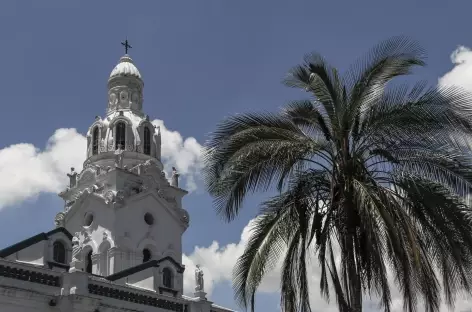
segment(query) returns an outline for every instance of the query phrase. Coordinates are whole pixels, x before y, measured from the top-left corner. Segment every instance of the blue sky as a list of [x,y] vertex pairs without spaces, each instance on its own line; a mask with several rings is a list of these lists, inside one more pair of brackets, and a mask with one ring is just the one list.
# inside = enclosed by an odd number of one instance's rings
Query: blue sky
[[[460,45],[472,46],[470,19],[472,3],[468,1],[321,1],[283,0],[261,1],[120,1],[11,1],[3,0],[0,12],[0,58],[2,62],[0,78],[1,101],[0,132],[0,248],[53,227],[53,217],[64,205],[54,193],[63,180],[53,181],[59,170],[65,174],[71,164],[83,161],[84,154],[72,154],[69,148],[52,148],[69,138],[78,144],[97,114],[103,116],[106,106],[106,84],[109,73],[123,54],[120,42],[128,37],[133,47],[130,53],[145,80],[144,109],[153,119],[163,120],[167,129],[179,133],[171,133],[177,155],[169,155],[168,164],[184,154],[194,137],[200,145],[221,118],[235,113],[256,110],[274,111],[289,100],[304,98],[305,94],[282,86],[281,80],[289,68],[299,63],[306,52],[318,51],[337,67],[342,70],[376,43],[393,35],[407,35],[419,41],[429,53],[428,67],[419,71],[417,77],[434,83],[447,72],[451,81],[472,84],[472,69],[463,65],[471,59],[468,49],[464,48],[456,60],[465,63],[454,68],[449,55]],[[184,236],[184,250],[190,261],[202,262],[214,280],[211,298],[220,304],[235,308],[228,276],[228,265],[222,265],[231,250],[241,250],[241,232],[255,213],[257,205],[263,196],[256,196],[249,199],[241,216],[232,224],[225,224],[215,214],[210,201],[198,179],[198,159],[190,158],[189,173],[197,179],[197,189],[186,198],[184,203],[191,216],[191,226]],[[270,286],[259,296],[259,312],[277,311],[279,297]],[[32,170],[26,170],[17,159],[29,159]],[[70,129],[62,133],[56,133],[56,129]],[[85,146],[79,146],[75,151],[85,150]],[[32,184],[25,190],[24,183]],[[35,170],[38,165],[45,170]]]

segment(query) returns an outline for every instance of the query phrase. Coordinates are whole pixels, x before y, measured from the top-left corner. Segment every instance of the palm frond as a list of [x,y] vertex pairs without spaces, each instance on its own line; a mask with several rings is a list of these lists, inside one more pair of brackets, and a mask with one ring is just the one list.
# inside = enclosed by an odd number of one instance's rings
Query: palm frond
[[418,43],[404,36],[396,36],[383,41],[374,47],[369,53],[354,64],[346,76],[348,80],[346,83],[351,91],[349,109],[345,111],[350,113],[345,117],[352,118],[354,113],[358,110],[364,110],[369,108],[383,92],[387,83],[394,78],[400,76],[410,74],[413,67],[418,66],[424,66],[426,57],[425,52]]
[[[315,251],[320,267],[320,292],[328,301],[333,295],[341,312],[358,312],[362,310],[364,293],[377,296],[384,311],[391,312],[392,298],[389,277],[390,272],[402,296],[404,311],[418,311],[418,303],[424,301],[425,311],[438,312],[442,292],[448,306],[453,306],[457,292],[472,290],[472,210],[469,204],[472,191],[472,159],[470,155],[472,130],[472,94],[455,87],[429,87],[425,82],[409,85],[392,86],[388,83],[397,77],[410,74],[414,68],[425,64],[425,51],[415,42],[404,37],[395,37],[381,43],[342,76],[317,53],[305,56],[304,63],[291,69],[284,83],[310,92],[311,99],[289,103],[280,113],[255,113],[239,115],[225,119],[210,137],[204,153],[205,181],[217,211],[229,222],[237,216],[248,194],[273,188],[279,193],[263,204],[258,218],[254,221],[250,239],[234,270],[234,286],[236,299],[244,307],[254,309],[256,291],[267,272],[274,268],[284,253],[281,277],[281,298],[283,311],[310,311],[307,269],[307,253]],[[338,252],[341,262],[335,262]]]

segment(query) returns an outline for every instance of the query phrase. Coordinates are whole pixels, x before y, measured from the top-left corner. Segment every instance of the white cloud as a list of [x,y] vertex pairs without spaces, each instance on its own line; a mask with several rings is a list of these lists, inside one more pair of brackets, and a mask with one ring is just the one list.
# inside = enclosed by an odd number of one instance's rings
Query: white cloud
[[178,131],[172,131],[166,128],[162,120],[153,120],[153,124],[160,127],[162,135],[161,136],[162,144],[161,153],[167,175],[171,174],[169,168],[175,166],[186,180],[186,189],[189,191],[194,191],[197,187],[196,180],[200,178],[199,174],[201,167],[201,163],[202,147],[195,138],[191,137],[184,139]]
[[438,82],[440,86],[450,86],[452,85],[459,86],[469,91],[472,91],[472,51],[469,47],[459,46],[451,55],[451,60],[454,65],[453,69],[440,78]]
[[[0,150],[0,209],[7,206],[16,204],[28,199],[33,199],[41,193],[57,193],[64,189],[68,179],[66,174],[73,166],[80,172],[86,153],[86,138],[74,129],[58,129],[48,140],[45,148],[41,149],[29,143],[14,144]],[[173,165],[181,172],[183,180],[182,186],[190,191],[195,190],[200,166],[201,145],[193,137],[183,139],[179,132],[168,130],[161,120],[154,120],[153,123],[161,126],[162,136],[162,160],[168,173]]]
[[[204,272],[205,286],[205,290],[210,297],[213,290],[218,283],[225,282],[231,282],[232,276],[232,271],[236,261],[243,252],[250,235],[252,221],[250,221],[247,226],[243,229],[240,241],[236,243],[229,244],[225,246],[220,246],[218,242],[214,241],[207,247],[195,247],[194,251],[189,255],[183,255],[183,263],[186,267],[184,278],[184,293],[190,296],[193,294],[195,284],[194,275],[195,265],[200,264]],[[313,295],[311,298],[313,312],[320,311],[333,312],[338,310],[336,304],[330,304],[323,299],[319,293],[319,271],[316,263],[312,263],[309,268],[308,273],[311,278],[311,290]],[[278,293],[280,289],[280,265],[278,267],[269,272],[259,287],[258,291],[264,293]]]
[[86,139],[74,129],[58,129],[49,139],[45,148],[40,150],[31,144],[25,143],[15,144],[0,150],[0,208],[17,203],[35,196],[42,192],[57,192],[66,185],[66,173],[70,167],[80,168],[85,156],[84,148],[86,145]]

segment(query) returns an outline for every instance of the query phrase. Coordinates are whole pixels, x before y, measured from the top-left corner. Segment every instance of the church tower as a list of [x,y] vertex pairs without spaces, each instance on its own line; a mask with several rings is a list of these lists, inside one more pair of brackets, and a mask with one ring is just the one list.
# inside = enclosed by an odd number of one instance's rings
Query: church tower
[[[170,183],[166,178],[161,161],[161,136],[160,129],[151,123],[148,115],[143,113],[143,93],[144,83],[141,75],[130,56],[126,52],[112,71],[108,80],[108,100],[105,117],[97,116],[87,132],[87,153],[82,172],[78,173],[71,169],[69,187],[58,195],[66,201],[64,211],[57,214],[55,222],[57,227],[63,227],[74,236],[72,240],[73,245],[71,271],[82,271],[106,277],[125,271],[151,261],[157,265],[160,276],[158,288],[181,294],[183,289],[182,236],[189,224],[189,215],[182,207],[182,197],[188,193],[178,186],[178,174],[174,168]],[[126,50],[130,47],[126,41]]]

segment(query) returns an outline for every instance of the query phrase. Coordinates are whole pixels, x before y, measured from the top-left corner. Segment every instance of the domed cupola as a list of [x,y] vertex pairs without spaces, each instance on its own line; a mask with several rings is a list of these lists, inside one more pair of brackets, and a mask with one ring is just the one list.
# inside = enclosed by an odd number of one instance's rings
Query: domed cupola
[[141,75],[139,71],[135,65],[134,65],[133,61],[129,55],[124,55],[126,56],[121,57],[119,62],[112,71],[110,75],[110,79],[114,78],[115,77],[121,77],[132,76],[141,79]]
[[127,54],[120,58],[119,62],[112,71],[108,80],[108,103],[107,114],[113,113],[119,110],[130,110],[138,114],[142,114],[143,92],[144,83],[143,83],[141,75],[130,56]]
[[152,124],[149,117],[143,113],[142,109],[144,84],[139,71],[131,58],[127,53],[127,49],[130,47],[127,41],[122,44],[126,47],[125,54],[111,72],[108,81],[108,98],[107,113],[104,118],[97,116],[87,132],[87,159],[84,165],[93,164],[106,168],[115,166],[117,157],[123,160],[123,167],[132,168],[142,162],[149,160],[154,161],[162,170],[161,157],[161,134],[160,129]]

